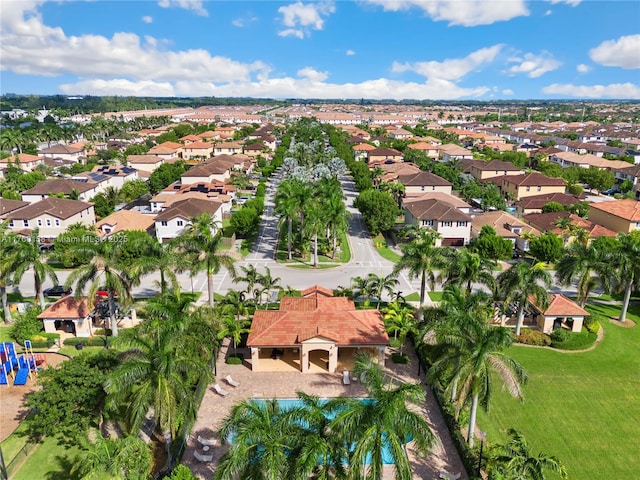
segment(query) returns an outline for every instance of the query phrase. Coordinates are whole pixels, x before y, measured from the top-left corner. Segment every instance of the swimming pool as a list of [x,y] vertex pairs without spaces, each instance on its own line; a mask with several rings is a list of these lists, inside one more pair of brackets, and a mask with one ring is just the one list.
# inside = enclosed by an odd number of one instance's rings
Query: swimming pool
[[[301,407],[304,405],[303,401],[297,398],[284,398],[282,399],[276,399],[280,409],[287,410],[297,407]],[[382,455],[383,465],[394,465],[395,463],[394,459],[390,452],[389,448],[385,445]],[[252,401],[258,405],[265,406],[266,400],[262,399],[253,399]],[[371,403],[371,399],[367,398],[355,398],[363,403]],[[368,455],[364,463],[368,465],[370,462],[370,455]],[[325,402],[333,399],[329,398],[324,398],[320,401]],[[407,443],[411,441],[411,437],[407,437]],[[233,437],[228,440],[233,444]]]

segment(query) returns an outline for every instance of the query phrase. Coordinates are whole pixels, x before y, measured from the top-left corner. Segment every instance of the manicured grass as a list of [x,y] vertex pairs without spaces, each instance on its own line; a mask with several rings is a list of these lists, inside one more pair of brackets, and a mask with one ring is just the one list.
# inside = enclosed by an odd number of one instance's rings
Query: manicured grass
[[1,325],[0,328],[0,342],[13,342],[14,340],[11,336],[10,334],[12,326],[10,325]]
[[[505,442],[507,428],[515,428],[522,432],[534,450],[557,456],[568,468],[570,478],[578,479],[603,480],[618,478],[636,478],[640,465],[637,440],[640,403],[638,396],[640,389],[640,356],[637,349],[640,344],[640,326],[626,328],[607,322],[604,327],[604,340],[595,349],[585,353],[565,354],[546,349],[513,346],[507,353],[523,364],[529,375],[529,381],[524,389],[525,401],[523,405],[496,386],[490,413],[479,412],[478,428],[488,432],[487,438],[490,443]],[[617,317],[619,309],[609,306],[594,305],[589,308],[608,317]],[[640,307],[634,306],[630,319],[640,322]],[[556,479],[555,475],[549,474],[547,478]]]
[[441,291],[429,291],[428,294],[431,300],[435,302],[439,302],[442,301],[443,296],[443,292]]
[[410,302],[416,302],[420,301],[420,296],[419,292],[412,292],[412,293],[408,295],[405,297],[405,301]]
[[50,479],[63,480],[73,480],[79,478],[69,473],[74,459],[79,452],[78,448],[59,444],[55,438],[51,437],[46,437],[40,445],[36,447],[27,460],[11,479],[16,480]]
[[387,245],[386,241],[383,236],[380,234],[373,239],[374,246],[379,254],[384,258],[395,263],[402,257],[394,251],[390,249]]

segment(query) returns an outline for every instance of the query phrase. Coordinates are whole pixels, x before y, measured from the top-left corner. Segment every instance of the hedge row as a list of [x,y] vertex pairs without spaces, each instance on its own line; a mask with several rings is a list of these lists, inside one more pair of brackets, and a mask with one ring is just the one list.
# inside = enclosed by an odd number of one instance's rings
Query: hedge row
[[62,343],[66,346],[74,346],[80,344],[87,346],[98,346],[105,347],[105,341],[104,337],[92,336],[94,337],[73,337],[65,339]]

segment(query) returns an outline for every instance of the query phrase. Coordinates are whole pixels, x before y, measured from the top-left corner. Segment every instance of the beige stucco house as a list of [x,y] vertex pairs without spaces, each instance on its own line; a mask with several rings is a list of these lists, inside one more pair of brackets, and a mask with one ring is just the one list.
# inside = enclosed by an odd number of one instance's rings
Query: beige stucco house
[[589,206],[589,219],[594,222],[618,233],[629,233],[635,230],[640,230],[640,202],[632,199],[622,199],[608,202],[592,203]]
[[44,310],[37,318],[43,322],[44,329],[46,333],[56,333],[59,329],[68,333],[72,333],[77,337],[88,337],[92,336],[92,320],[91,315],[92,311],[89,305],[87,296],[76,300],[73,296],[69,295],[59,299]]
[[508,176],[499,178],[499,184],[500,188],[505,195],[511,195],[517,201],[523,198],[536,195],[556,193],[564,193],[566,189],[566,181],[561,178],[554,178],[548,177],[538,172],[533,172],[522,175]]
[[81,201],[56,198],[47,198],[13,211],[8,216],[10,229],[17,232],[38,228],[40,237],[44,238],[53,239],[66,230],[71,224],[81,223],[87,226],[95,225],[95,217],[93,204]]

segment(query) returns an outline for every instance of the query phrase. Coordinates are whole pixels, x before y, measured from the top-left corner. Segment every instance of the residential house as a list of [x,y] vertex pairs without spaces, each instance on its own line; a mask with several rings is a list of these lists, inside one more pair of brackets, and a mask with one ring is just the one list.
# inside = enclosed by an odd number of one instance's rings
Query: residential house
[[40,156],[47,158],[60,158],[64,160],[68,160],[77,163],[81,161],[85,157],[85,152],[84,148],[74,147],[67,145],[57,144],[59,145],[54,145],[48,148],[43,149],[39,151]]
[[225,155],[231,155],[239,153],[243,153],[243,148],[242,144],[235,142],[226,142],[220,143],[215,145],[213,154],[214,156]]
[[420,168],[412,162],[395,162],[391,160],[388,160],[384,162],[378,162],[368,165],[371,170],[380,169],[384,172],[379,180],[386,182],[394,182],[402,175],[414,175],[421,172]]
[[385,352],[390,342],[379,310],[357,310],[354,302],[346,297],[334,297],[332,291],[322,287],[315,286],[302,291],[302,297],[282,297],[278,310],[256,310],[247,342],[251,352],[251,367],[253,371],[281,371],[285,369],[307,373],[326,372],[331,373],[344,370],[352,370],[356,352],[371,353],[380,365],[384,364]]
[[510,195],[517,201],[526,197],[551,193],[564,193],[566,189],[566,183],[564,179],[548,177],[538,172],[533,172],[522,175],[506,176],[500,178],[499,185],[502,192],[506,195]]
[[179,182],[175,182],[150,200],[150,209],[152,213],[157,213],[168,208],[174,203],[189,198],[196,198],[221,202],[221,209],[223,214],[231,212],[232,202],[236,195],[236,188],[235,186],[216,181],[208,183],[201,183],[183,184]]
[[481,232],[483,226],[487,225],[495,229],[497,235],[512,242],[514,247],[521,251],[529,251],[529,237],[537,236],[541,233],[538,230],[507,212],[497,210],[488,212],[475,216],[472,221],[471,228],[471,234],[472,238],[477,239]]
[[73,196],[77,195],[78,200],[88,201],[102,191],[96,182],[80,181],[72,179],[51,179],[38,182],[33,188],[23,191],[21,195],[22,200],[31,203],[39,201],[54,195],[62,194],[68,196]]
[[78,300],[71,295],[67,295],[59,299],[45,309],[37,318],[43,322],[44,329],[45,333],[58,333],[58,331],[62,331],[66,333],[72,333],[77,337],[87,338],[93,335],[92,322],[92,310],[89,306],[88,297],[82,297]]
[[440,151],[437,145],[423,141],[411,144],[406,147],[412,150],[422,151],[425,155],[433,159],[439,159]]
[[631,183],[632,187],[631,191],[635,192],[636,199],[640,199],[640,165],[628,165],[627,167],[616,169],[614,173],[616,179],[619,183],[623,183],[624,181],[628,181]]
[[232,170],[246,170],[245,161],[236,156],[226,155],[210,157],[205,163],[192,167],[181,175],[181,183],[185,184],[192,183],[209,183],[215,180],[223,183],[230,178]]
[[39,156],[22,153],[20,153],[1,159],[0,160],[0,169],[4,169],[8,168],[9,164],[16,165],[21,169],[25,171],[31,171],[35,169],[38,165],[44,164],[44,158]]
[[72,177],[72,180],[84,182],[92,182],[98,185],[98,192],[104,192],[109,186],[120,190],[126,182],[138,179],[138,171],[130,167],[123,166],[101,165],[97,165],[89,172],[85,172]]
[[376,149],[376,147],[366,143],[360,143],[352,147],[354,155],[354,160],[366,160],[368,156],[368,152]]
[[186,160],[203,160],[207,159],[212,155],[214,148],[213,144],[205,141],[196,141],[185,144],[182,150],[182,157]]
[[418,173],[406,175],[400,175],[397,180],[405,186],[405,196],[421,195],[425,192],[442,192],[450,195],[452,192],[452,184],[440,176],[424,171]]
[[601,169],[614,169],[625,168],[631,165],[621,160],[610,160],[590,154],[583,154],[583,155],[571,152],[559,152],[549,156],[549,161],[557,164],[564,168],[572,167],[589,168],[591,167]]
[[542,207],[551,202],[557,203],[565,207],[574,205],[580,202],[580,199],[575,196],[562,193],[549,193],[551,194],[536,195],[524,198],[515,203],[516,211],[516,215],[519,217],[533,213],[542,213]]
[[618,233],[629,233],[640,228],[640,202],[632,199],[622,199],[613,201],[594,203],[589,204],[589,212],[588,219],[594,222]]
[[402,199],[402,203],[406,205],[411,202],[426,200],[432,199],[447,203],[453,206],[463,213],[470,215],[473,209],[473,207],[469,204],[455,195],[437,191],[428,191],[412,196],[406,196]]
[[450,162],[456,160],[464,160],[473,159],[473,153],[469,150],[465,148],[455,144],[446,144],[439,146],[440,155],[439,159],[444,162]]
[[8,199],[0,198],[0,222],[4,221],[5,219],[10,218],[13,212],[30,204],[26,201]]
[[161,165],[164,163],[164,159],[156,155],[150,155],[147,154],[143,155],[129,155],[127,159],[127,166],[136,170],[140,173],[141,172],[146,172],[151,173]]
[[153,217],[149,215],[144,215],[136,211],[123,209],[109,215],[96,223],[96,229],[101,237],[108,237],[123,231],[144,231],[150,234],[155,234],[154,228],[155,222]]
[[480,160],[474,160],[471,165],[469,172],[472,176],[478,180],[485,180],[491,178],[507,176],[523,175],[526,172],[522,168],[515,166],[513,163],[499,160],[492,160],[488,162]]
[[247,145],[246,144],[243,148],[243,153],[248,156],[254,158],[260,155],[264,155],[265,146],[261,143],[257,142],[258,143],[254,143]]
[[168,208],[159,213],[155,218],[156,237],[161,243],[175,238],[185,231],[186,227],[191,224],[193,218],[205,213],[210,213],[215,221],[222,223],[222,219],[221,202],[194,198],[188,198],[174,203]]
[[451,203],[433,198],[402,202],[405,213],[405,223],[431,229],[439,233],[442,238],[438,240],[437,245],[456,246],[462,246],[468,244],[470,238],[472,217],[462,212]]
[[403,156],[401,152],[397,150],[390,148],[386,148],[377,148],[373,150],[369,150],[367,153],[367,163],[382,162],[389,160],[394,161],[400,162],[403,160]]
[[183,157],[182,156],[184,145],[179,143],[171,142],[164,142],[151,148],[147,153],[149,155],[154,155],[165,160],[176,160]]
[[406,140],[411,138],[414,136],[413,133],[407,130],[400,128],[398,129],[393,129],[389,131],[388,130],[388,134],[389,138],[401,140]]
[[[618,234],[616,232],[591,221],[580,217],[567,211],[559,212],[534,213],[523,216],[523,220],[527,222],[532,226],[542,232],[550,232],[562,237],[566,246],[578,238],[577,230],[582,230],[585,241],[601,237],[614,237]],[[564,229],[561,225],[566,221],[570,227]]]
[[77,223],[81,223],[87,226],[92,226],[96,223],[93,205],[83,201],[55,198],[46,198],[13,211],[5,216],[9,221],[9,228],[16,232],[38,228],[40,237],[54,239],[71,225]]

